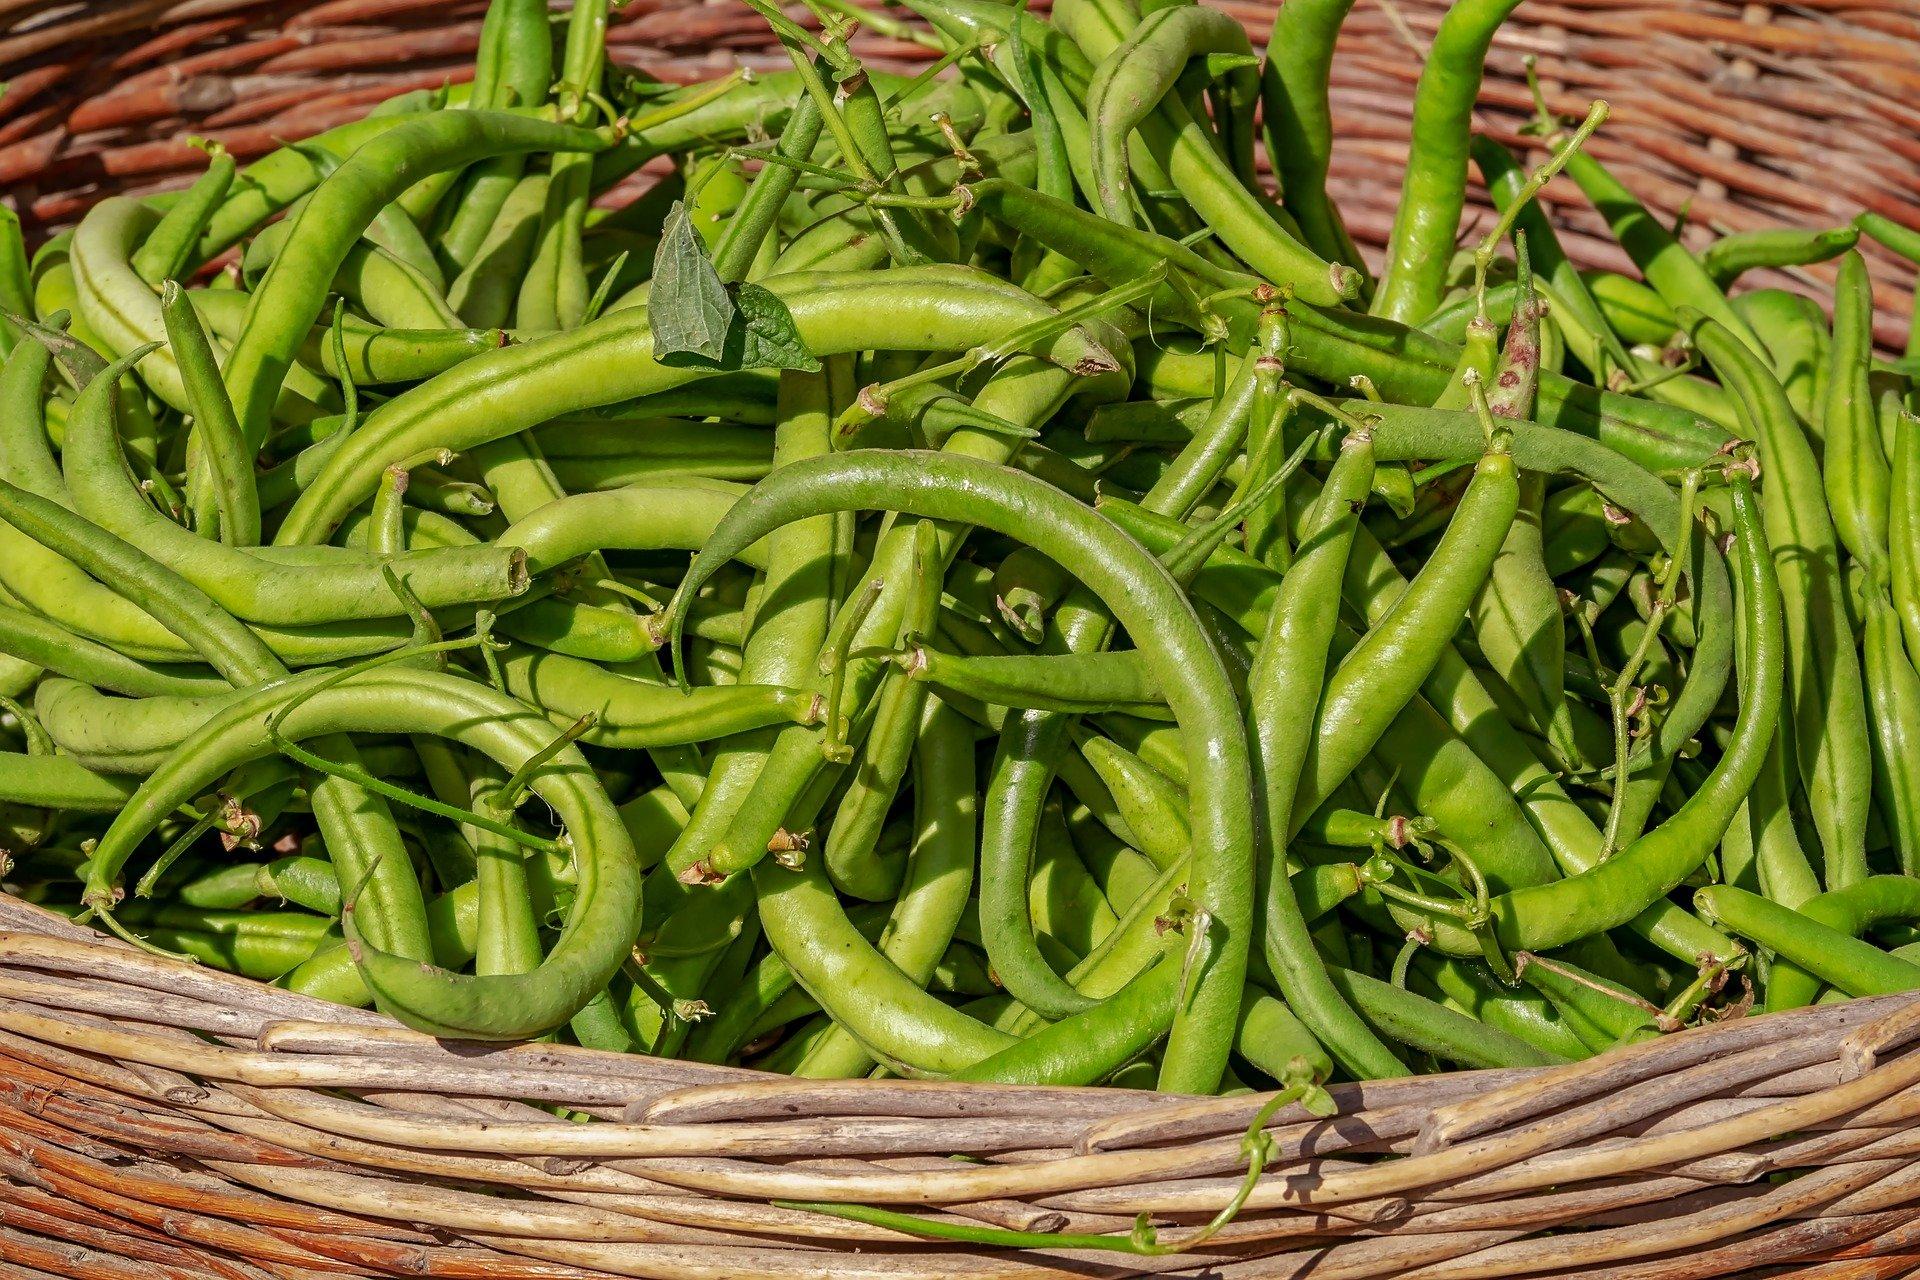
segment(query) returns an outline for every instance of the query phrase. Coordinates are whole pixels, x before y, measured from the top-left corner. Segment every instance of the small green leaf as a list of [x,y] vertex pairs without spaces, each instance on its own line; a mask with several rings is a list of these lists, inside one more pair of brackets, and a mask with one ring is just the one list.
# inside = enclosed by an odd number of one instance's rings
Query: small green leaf
[[684,367],[690,365],[713,367],[723,363],[736,312],[735,304],[711,263],[704,244],[691,222],[683,201],[676,201],[664,220],[648,302],[649,319],[653,333],[655,358],[664,364]]
[[[787,306],[777,295],[758,285],[744,283],[739,285],[734,300],[737,310],[733,334],[729,335],[725,366],[729,369],[773,368],[818,371],[821,363],[809,352]],[[736,338],[739,347],[737,363],[735,357]]]
[[0,316],[46,348],[77,391],[83,391],[91,380],[108,367],[108,362],[87,345],[64,331],[69,319],[64,309],[50,317],[51,324],[43,325],[11,311],[0,311]]

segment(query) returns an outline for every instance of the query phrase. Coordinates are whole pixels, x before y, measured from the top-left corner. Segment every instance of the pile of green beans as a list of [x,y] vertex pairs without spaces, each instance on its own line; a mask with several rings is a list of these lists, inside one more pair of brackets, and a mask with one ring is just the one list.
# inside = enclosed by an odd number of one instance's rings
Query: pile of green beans
[[[1415,92],[1411,155],[1385,261],[1363,259],[1328,193],[1330,59],[1349,0],[1287,0],[1265,55],[1219,10],[1127,0],[1056,0],[1047,19],[998,0],[902,0],[927,27],[821,0],[805,26],[759,0],[792,69],[673,87],[606,63],[607,0],[493,0],[471,84],[395,97],[361,119],[241,166],[217,148],[186,191],[110,198],[29,255],[12,220],[0,237],[0,834],[6,889],[148,946],[468,1040],[539,1039],[788,1072],[1317,1095],[1324,1080],[1570,1061],[1701,1022],[1920,985],[1920,353],[1876,351],[1863,234],[1920,261],[1920,233],[1866,214],[1853,226],[1697,238],[1667,228],[1584,147],[1607,114],[1540,119],[1532,157],[1470,133],[1485,52],[1515,0],[1465,0],[1448,11]],[[1580,270],[1536,201],[1549,180],[1575,186],[1610,226],[1635,273]],[[913,78],[864,67],[848,41],[862,23],[936,53]],[[1752,271],[1838,262],[1831,300],[1752,286]],[[1500,211],[1461,246],[1470,164]]]

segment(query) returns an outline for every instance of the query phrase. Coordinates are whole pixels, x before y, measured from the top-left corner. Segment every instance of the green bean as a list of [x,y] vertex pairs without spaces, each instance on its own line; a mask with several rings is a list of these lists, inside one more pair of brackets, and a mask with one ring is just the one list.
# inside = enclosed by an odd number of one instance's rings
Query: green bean
[[1113,799],[1114,805],[1134,845],[1162,868],[1173,866],[1189,854],[1192,842],[1191,821],[1186,799],[1170,780],[1106,738],[1091,734],[1080,741],[1081,754]]
[[1906,412],[1896,417],[1889,509],[1889,578],[1894,602],[1903,626],[1909,655],[1920,654],[1920,418]]
[[237,162],[218,142],[211,146],[207,171],[201,175],[173,206],[167,210],[130,260],[134,271],[151,286],[158,287],[165,281],[178,279],[197,264],[194,252],[215,210],[226,200],[237,170]]
[[[0,480],[0,519],[61,555],[70,557],[171,630],[236,686],[260,683],[285,674],[285,668],[259,637],[219,608],[211,599],[136,548],[75,517],[56,504]],[[413,905],[418,893],[392,821],[383,804],[343,779],[328,778],[313,791],[312,801],[323,830],[338,834],[337,848],[351,851],[381,873],[382,912],[376,919],[376,933],[404,953],[424,954],[424,928]],[[139,836],[116,848],[104,844],[89,864],[83,900],[111,926],[117,874]],[[321,743],[333,757],[353,763],[353,746],[344,738],[329,737]],[[121,830],[131,803],[107,834]],[[350,869],[357,879],[361,864]]]
[[1654,290],[1637,279],[1611,272],[1582,272],[1588,291],[1609,328],[1627,342],[1663,347],[1672,341],[1677,329],[1671,306]]
[[1877,581],[1886,573],[1890,472],[1882,447],[1868,375],[1872,356],[1873,299],[1865,261],[1856,250],[1842,256],[1835,292],[1833,327],[1823,409],[1825,444],[1821,465],[1827,501],[1836,533],[1849,555]]
[[1360,269],[1361,259],[1339,213],[1325,192],[1332,142],[1328,87],[1335,42],[1353,0],[1319,0],[1313,3],[1297,3],[1276,12],[1260,77],[1267,152],[1278,174],[1283,204],[1298,222],[1305,243],[1324,258]]
[[246,324],[224,371],[245,439],[256,444],[265,438],[267,415],[289,363],[318,316],[338,266],[375,214],[421,175],[493,155],[535,150],[594,151],[608,144],[603,135],[499,112],[470,110],[432,113],[404,121],[370,139],[314,190],[289,232],[286,251],[277,256],[250,304]]
[[1763,490],[1769,540],[1775,547],[1786,610],[1795,754],[1825,854],[1824,883],[1834,889],[1866,877],[1865,832],[1872,772],[1864,693],[1848,620],[1834,527],[1821,490],[1819,468],[1777,381],[1729,331],[1694,312],[1681,315],[1702,351],[1737,393],[1744,422],[1759,442],[1761,462],[1769,479]]
[[1258,862],[1263,890],[1262,954],[1289,1004],[1340,1065],[1369,1077],[1404,1074],[1405,1069],[1390,1049],[1361,1022],[1317,956],[1284,862],[1294,826],[1306,815],[1294,813],[1299,784],[1313,744],[1316,707],[1303,705],[1291,691],[1323,684],[1335,619],[1333,608],[1358,520],[1356,508],[1370,484],[1374,458],[1370,432],[1349,433],[1288,574],[1283,579],[1249,679],[1248,735],[1255,764],[1255,806],[1260,810]]
[[1494,891],[1546,883],[1556,878],[1554,859],[1506,782],[1476,755],[1471,744],[1450,726],[1423,696],[1416,694],[1385,729],[1375,750],[1375,762],[1391,760],[1398,773],[1397,782],[1413,808],[1436,824],[1438,836],[1452,848],[1469,855]]
[[1581,969],[1563,959],[1550,960],[1524,953],[1516,957],[1516,969],[1522,980],[1545,996],[1590,1052],[1599,1052],[1631,1038],[1648,1025],[1648,1012],[1655,1012],[1646,1002],[1627,989]]
[[[1745,891],[1722,885],[1710,885],[1695,892],[1697,909],[1798,966],[1816,978],[1854,996],[1892,994],[1920,987],[1920,965],[1891,955],[1828,924]],[[1872,884],[1872,880],[1857,882],[1852,888]]]
[[133,790],[131,781],[97,772],[73,760],[57,756],[0,752],[0,801],[59,810],[114,813],[126,803]]
[[1483,77],[1486,54],[1498,29],[1519,0],[1467,0],[1447,10],[1428,53],[1415,93],[1411,150],[1388,249],[1387,264],[1371,306],[1372,313],[1405,324],[1418,323],[1440,303],[1447,261],[1453,249],[1464,205],[1471,116]]
[[1246,769],[1230,690],[1206,640],[1166,572],[1096,514],[1049,497],[1046,487],[1019,474],[961,457],[904,452],[798,463],[765,481],[749,502],[734,509],[690,569],[667,619],[678,632],[690,594],[727,546],[746,535],[747,542],[792,519],[848,507],[883,507],[933,519],[975,521],[1028,542],[1069,569],[1101,597],[1165,672],[1179,671],[1182,678],[1167,689],[1170,704],[1190,733],[1215,735],[1215,746],[1195,764],[1191,787],[1196,847],[1192,896],[1204,918],[1199,970],[1175,1014],[1162,1068],[1162,1085],[1204,1089],[1224,1069],[1252,921],[1250,832],[1245,819],[1223,797],[1242,794],[1235,772]]
[[1553,1065],[1563,1060],[1558,1056],[1404,989],[1357,972],[1334,966],[1327,970],[1336,988],[1369,1022],[1390,1039],[1467,1068],[1488,1068]]
[[[9,207],[0,217],[0,307],[18,316],[30,316],[35,314],[32,277],[18,216]],[[10,354],[18,336],[15,324],[0,321],[0,356]]]
[[[972,884],[977,821],[971,730],[956,712],[934,701],[924,708],[914,752],[915,834],[900,892],[879,939],[878,953],[911,982],[926,984],[954,936]],[[857,1051],[853,1034],[838,1027],[817,1043],[796,1065],[796,1075],[853,1075],[867,1067],[869,1054]],[[817,994],[824,1008],[832,1009],[837,998]]]
[[1825,428],[1817,408],[1824,403],[1830,339],[1827,315],[1814,300],[1780,289],[1761,289],[1739,294],[1734,303],[1735,309],[1762,340],[1769,363],[1804,427],[1818,440]]
[[[344,938],[331,935],[311,956],[277,981],[291,990],[339,1004],[364,1007],[373,1003],[373,996],[359,974]],[[457,968],[474,960],[478,930],[478,889],[475,880],[470,880],[434,898],[425,905],[434,961],[449,968]]]
[[325,917],[295,912],[247,912],[200,910],[167,904],[133,903],[122,912],[128,924],[143,931],[151,943],[259,981],[274,981],[312,956],[323,941],[330,922]]
[[89,685],[59,677],[43,678],[35,694],[36,712],[61,751],[94,768],[108,772],[145,774],[159,765],[184,738],[233,698],[229,688],[214,696],[166,695],[132,699],[105,697]]
[[1426,987],[1443,1002],[1564,1060],[1588,1057],[1591,1051],[1560,1017],[1557,1010],[1542,997],[1527,990],[1509,990],[1460,961],[1423,951],[1413,959],[1413,973],[1418,984]]
[[1390,608],[1329,675],[1292,809],[1297,819],[1317,808],[1374,745],[1382,731],[1426,679],[1448,639],[1485,580],[1514,520],[1519,495],[1515,465],[1502,437],[1497,437],[1475,468],[1473,479],[1433,556]]
[[1864,211],[1854,219],[1854,225],[1861,232],[1911,262],[1920,263],[1920,235],[1885,216],[1868,211]]
[[[589,148],[572,148],[555,155],[550,168],[536,249],[517,298],[516,327],[534,331],[576,327],[584,316],[590,290],[581,259],[581,237],[593,174],[593,157]],[[604,36],[610,5],[607,0],[585,0],[573,6],[569,19],[556,98],[557,118],[571,126],[584,126],[597,115],[592,99],[599,93],[605,57]]]
[[940,690],[978,699],[997,706],[1086,714],[1113,711],[1158,718],[1164,715],[1165,699],[1149,679],[1137,650],[1051,655],[963,656],[920,646],[907,655],[902,665],[911,679],[926,681]]
[[1612,233],[1661,299],[1674,308],[1689,307],[1714,321],[1755,354],[1763,350],[1759,339],[1738,313],[1701,264],[1598,160],[1576,151],[1565,168],[1568,175],[1607,222]]
[[[481,49],[469,103],[483,109],[538,106],[548,94],[552,72],[552,44],[545,6],[534,0],[490,5],[483,23]],[[472,264],[519,181],[525,161],[521,155],[493,157],[472,166],[458,204],[439,239],[442,250],[457,268]]]
[[161,287],[160,310],[181,376],[194,426],[188,453],[200,461],[190,474],[189,502],[198,498],[195,515],[216,526],[221,541],[231,546],[252,546],[260,541],[260,515],[251,454],[242,440],[208,338],[183,290],[170,279]]
[[[1173,95],[1138,121],[1146,153],[1165,170],[1175,190],[1233,251],[1271,281],[1291,285],[1302,300],[1332,306],[1358,293],[1360,274],[1344,264],[1326,262],[1290,235],[1236,176],[1200,122]],[[1104,122],[1097,113],[1121,108],[1135,95],[1149,105],[1160,97],[1152,90],[1190,39],[1197,50],[1205,48],[1206,19],[1184,16],[1177,6],[1128,33],[1100,23],[1097,35],[1090,29],[1073,37],[1101,61],[1088,92],[1088,112],[1093,142],[1124,135],[1125,121]],[[1100,178],[1096,172],[1093,198],[1113,217],[1113,208],[1100,193]]]
[[0,651],[71,679],[141,697],[168,695],[193,697],[219,693],[230,687],[226,681],[203,669],[147,665],[27,612],[0,604]]
[[[281,625],[301,625],[400,614],[406,607],[387,585],[379,565],[352,555],[293,558],[228,546],[197,537],[162,516],[142,499],[121,461],[114,423],[114,388],[119,375],[140,353],[136,351],[104,372],[79,396],[62,459],[66,481],[78,510],[112,533],[138,541],[149,554],[200,588],[223,607],[247,619]],[[428,607],[502,599],[524,592],[527,580],[522,557],[509,548],[446,548],[395,558],[393,568]]]
[[[695,379],[699,372],[663,366],[651,359],[651,336],[644,312],[615,312],[573,331],[476,357],[448,374],[387,402],[356,432],[289,512],[275,539],[282,545],[317,539],[375,485],[385,465],[417,453],[424,443],[461,450],[565,414],[671,388]],[[1024,322],[1052,316],[1045,304],[969,269],[934,267],[891,271],[880,281],[867,275],[774,277],[766,286],[785,300],[808,348],[817,355],[872,348],[954,350],[997,341]],[[1094,373],[1110,366],[1113,358],[1082,328],[1036,344],[1064,366]]]
[[591,722],[579,738],[592,745],[633,749],[693,744],[779,723],[817,724],[822,713],[814,692],[776,686],[744,684],[705,687],[685,694],[665,684],[603,669],[594,663],[513,644],[499,655],[509,692],[548,711],[562,726],[588,716]]
[[1920,681],[1903,640],[1898,615],[1878,586],[1869,584],[1865,590],[1863,637],[1864,673],[1870,723],[1874,736],[1875,796],[1880,802],[1881,817],[1893,843],[1901,869],[1909,875],[1920,874]]
[[[381,325],[394,327],[455,328],[460,323],[446,297],[443,284],[411,260],[374,241],[372,231],[345,250],[332,279],[332,288]],[[298,203],[285,221],[276,223],[251,240],[243,265],[243,281],[256,291],[289,242],[303,203]],[[243,315],[239,337],[244,335],[247,321]]]
[[1702,264],[1715,283],[1724,288],[1749,270],[1790,267],[1828,261],[1853,249],[1863,227],[1856,225],[1811,230],[1782,228],[1733,233],[1720,237],[1701,254]]
[[[876,848],[887,815],[910,765],[914,744],[921,732],[928,691],[904,672],[888,673],[878,694],[872,727],[827,834],[824,852],[829,879],[845,894],[873,901],[890,900],[898,889],[899,866],[878,856]],[[938,538],[930,523],[915,527],[914,569],[916,589],[903,617],[902,636],[908,640],[932,632],[938,620],[942,583],[936,567],[939,560]]]

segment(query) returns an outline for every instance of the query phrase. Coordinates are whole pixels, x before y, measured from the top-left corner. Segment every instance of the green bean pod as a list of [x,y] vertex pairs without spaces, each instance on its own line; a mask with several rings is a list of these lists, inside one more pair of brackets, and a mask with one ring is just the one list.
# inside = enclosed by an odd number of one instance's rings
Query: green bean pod
[[265,438],[268,413],[288,366],[319,314],[339,265],[377,213],[422,176],[493,155],[537,150],[594,151],[608,145],[607,136],[502,112],[469,110],[437,112],[406,120],[370,139],[315,189],[289,231],[286,249],[277,257],[250,303],[246,322],[225,367],[226,380],[244,436],[255,445]]
[[1819,229],[1773,228],[1727,234],[1717,239],[1701,253],[1702,264],[1715,283],[1724,288],[1749,270],[1782,268],[1828,261],[1851,250],[1862,232],[1858,225]]
[[530,974],[463,977],[396,956],[361,939],[351,910],[343,918],[358,970],[381,1008],[420,1030],[458,1038],[515,1039],[543,1034],[572,1016],[608,980],[631,948],[639,923],[639,869],[623,824],[583,758],[569,746],[547,757],[553,733],[547,720],[484,685],[449,675],[390,667],[342,680],[327,673],[293,678],[250,693],[202,727],[162,768],[149,776],[103,838],[93,863],[95,878],[108,876],[155,821],[233,766],[274,750],[262,729],[263,713],[280,713],[279,731],[289,742],[331,733],[429,733],[454,739],[514,770],[536,756],[546,758],[528,781],[553,806],[571,837],[577,860],[577,892],[567,925],[540,967]]
[[[1829,924],[1746,891],[1723,885],[1710,885],[1695,892],[1697,909],[1819,979],[1852,996],[1886,995],[1920,988],[1920,964],[1896,957]],[[1848,888],[1872,884],[1868,879]]]
[[592,722],[580,733],[580,740],[597,746],[633,749],[695,744],[779,723],[815,724],[821,716],[817,695],[810,691],[755,684],[714,685],[683,692],[668,685],[605,669],[590,662],[519,645],[510,645],[498,657],[510,693],[545,710],[562,726],[590,716]]
[[1862,678],[1847,613],[1838,544],[1821,485],[1819,466],[1777,381],[1731,332],[1694,312],[1681,314],[1704,354],[1737,394],[1744,421],[1757,440],[1767,480],[1762,493],[1770,542],[1775,546],[1786,609],[1795,755],[1825,854],[1825,885],[1836,889],[1866,876],[1865,834],[1873,773]]
[[[616,312],[575,330],[483,355],[382,405],[338,452],[289,511],[274,540],[281,545],[318,540],[374,488],[384,467],[431,447],[466,449],[568,413],[608,405],[696,381],[700,371],[664,366],[655,361],[645,311]],[[773,277],[766,285],[787,303],[806,346],[818,356],[872,349],[958,351],[1002,339],[1025,323],[1050,319],[1054,311],[1031,296],[968,268],[933,267],[874,274]],[[1092,374],[1112,367],[1115,359],[1081,327],[1035,344],[1064,367]]]
[[[153,509],[138,492],[122,460],[115,424],[115,383],[137,352],[109,367],[78,397],[62,458],[64,476],[78,511],[114,534],[134,541],[230,611],[247,620],[280,625],[305,625],[403,614],[409,608],[388,586],[379,563],[349,553],[292,557],[224,545],[189,533]],[[522,556],[510,548],[446,548],[398,557],[391,564],[422,604],[431,607],[505,599],[526,590],[527,579]]]
[[1438,548],[1394,604],[1329,675],[1292,809],[1297,819],[1314,810],[1344,780],[1426,678],[1483,584],[1515,518],[1519,494],[1515,461],[1499,439],[1481,460]]
[[1252,922],[1251,829],[1235,798],[1245,793],[1247,765],[1234,695],[1191,609],[1166,571],[1103,519],[1016,472],[943,454],[863,452],[829,460],[798,463],[764,482],[749,501],[735,508],[689,570],[667,619],[677,635],[691,594],[729,547],[794,519],[840,509],[886,508],[928,518],[978,523],[1023,540],[1061,563],[1100,597],[1148,654],[1159,675],[1179,675],[1166,685],[1170,704],[1193,741],[1203,737],[1213,746],[1192,763],[1191,795],[1196,853],[1191,894],[1205,922],[1191,987],[1176,1010],[1163,1063],[1163,1086],[1204,1089],[1216,1082],[1230,1047]]
[[1484,74],[1484,63],[1494,36],[1519,0],[1464,0],[1448,9],[1434,38],[1415,91],[1411,149],[1387,253],[1387,264],[1371,306],[1372,313],[1405,324],[1417,324],[1440,304],[1447,262],[1452,252],[1464,206],[1471,117]]
[[1909,655],[1920,654],[1920,419],[1908,412],[1896,417],[1889,508],[1889,576],[1894,604],[1899,612]]
[[1887,572],[1891,476],[1879,432],[1876,410],[1868,378],[1872,355],[1873,298],[1865,260],[1856,250],[1842,256],[1835,292],[1833,327],[1823,411],[1825,443],[1821,464],[1827,501],[1836,533],[1848,553],[1877,581]]

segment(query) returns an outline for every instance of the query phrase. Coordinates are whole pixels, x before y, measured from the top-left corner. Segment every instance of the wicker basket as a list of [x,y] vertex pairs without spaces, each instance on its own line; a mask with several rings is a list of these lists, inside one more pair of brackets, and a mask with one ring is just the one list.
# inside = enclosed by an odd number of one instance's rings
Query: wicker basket
[[[1159,1274],[1228,1277],[1889,1277],[1920,1272],[1920,995],[1866,1000],[1690,1031],[1561,1069],[1469,1073],[1335,1089],[1337,1119],[1281,1111],[1270,1126],[1279,1156],[1239,1218],[1194,1253],[1151,1258],[1054,1246],[1012,1251],[929,1241],[783,1203],[832,1201],[905,1207],[939,1222],[1051,1233],[1123,1233],[1144,1212],[1174,1244],[1225,1202],[1245,1171],[1240,1139],[1259,1098],[1181,1099],[1137,1092],[792,1080],[743,1070],[557,1048],[439,1043],[383,1019],[127,949],[30,906],[0,898],[0,1274],[106,1280],[412,1275],[463,1277],[1001,1277]],[[1534,52],[1563,109],[1605,95],[1617,114],[1595,149],[1658,207],[1723,230],[1844,220],[1862,205],[1920,226],[1920,2],[1797,5],[1531,0],[1497,44],[1483,101],[1485,127],[1513,142],[1527,106],[1520,59]],[[103,194],[178,186],[202,161],[182,138],[208,133],[245,158],[358,114],[384,95],[460,77],[475,47],[481,0],[0,0],[0,170],[7,193],[36,233],[70,222]],[[1337,193],[1358,237],[1377,246],[1388,228],[1419,50],[1444,6],[1436,0],[1364,0],[1351,19],[1339,68]],[[740,7],[633,0],[612,32],[614,56],[676,80],[703,77],[735,60],[771,63],[763,25]],[[1913,284],[1911,268],[1876,257],[1883,342],[1903,341]],[[1615,263],[1576,196],[1552,193],[1573,251],[1598,267]],[[906,64],[927,55],[912,42],[867,39],[863,56]],[[1258,39],[1271,10],[1230,4]]]
[[[1590,148],[1665,216],[1685,209],[1696,233],[1844,222],[1864,207],[1920,228],[1920,1],[1816,0],[1790,6],[1708,0],[1528,0],[1495,43],[1481,100],[1483,129],[1514,145],[1531,106],[1521,64],[1533,54],[1557,109],[1577,117],[1596,96],[1615,107],[1611,122]],[[470,76],[483,0],[0,0],[0,189],[34,230],[67,225],[103,194],[180,186],[205,163],[188,135],[217,137],[242,160],[355,117],[386,95]],[[1360,0],[1346,24],[1334,75],[1337,147],[1330,184],[1356,238],[1370,251],[1386,243],[1405,156],[1411,86],[1447,0]],[[731,0],[629,0],[609,31],[612,57],[669,79],[709,77],[734,62],[771,68],[785,64],[761,20]],[[1914,267],[1871,245],[1882,345],[1902,345],[1913,310]],[[1595,267],[1624,266],[1602,225],[1570,186],[1550,188],[1545,199],[1564,223],[1569,251]],[[921,45],[866,35],[855,49],[873,63],[909,65],[932,56]],[[1748,282],[1825,294],[1830,266],[1755,275]],[[1269,0],[1211,0],[1240,18],[1257,44],[1264,44],[1274,6]]]

